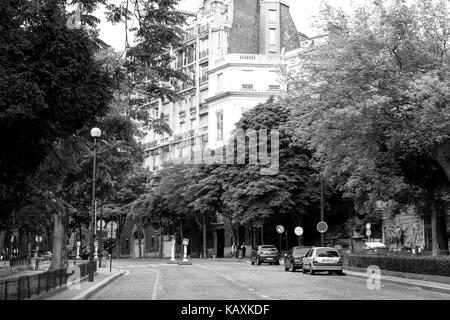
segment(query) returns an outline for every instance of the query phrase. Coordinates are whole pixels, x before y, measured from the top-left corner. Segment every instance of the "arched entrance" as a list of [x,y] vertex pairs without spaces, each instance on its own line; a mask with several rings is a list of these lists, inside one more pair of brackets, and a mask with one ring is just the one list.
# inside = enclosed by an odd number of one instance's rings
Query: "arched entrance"
[[[132,239],[130,247],[131,251],[131,257],[134,259],[145,258],[145,231],[142,227],[138,228],[138,226],[134,224],[130,239]],[[139,237],[141,240],[140,247],[140,251],[139,248]],[[140,253],[141,251],[141,257],[140,255],[139,251]]]

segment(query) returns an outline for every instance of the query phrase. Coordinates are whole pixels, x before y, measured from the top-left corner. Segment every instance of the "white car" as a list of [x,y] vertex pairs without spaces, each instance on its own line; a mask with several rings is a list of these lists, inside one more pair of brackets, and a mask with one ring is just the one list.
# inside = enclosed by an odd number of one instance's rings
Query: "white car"
[[312,276],[316,272],[327,271],[331,274],[334,272],[340,275],[344,274],[343,273],[342,258],[337,250],[338,249],[327,247],[316,247],[311,249],[310,249],[303,259],[303,264],[302,269],[303,273],[309,272]]

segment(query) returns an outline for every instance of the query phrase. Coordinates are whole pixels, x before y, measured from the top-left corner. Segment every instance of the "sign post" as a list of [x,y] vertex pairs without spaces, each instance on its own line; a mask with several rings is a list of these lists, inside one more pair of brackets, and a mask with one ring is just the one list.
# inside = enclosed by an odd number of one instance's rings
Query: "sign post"
[[321,233],[321,246],[325,246],[324,239],[324,235],[328,229],[328,226],[326,222],[322,221],[320,221],[317,225],[316,227],[319,233]]
[[283,232],[284,234],[285,229],[283,225],[278,225],[276,228],[276,230],[279,234],[279,251],[281,255],[282,247],[281,249],[282,237]]
[[175,250],[176,242],[175,237],[172,237],[171,248],[171,258],[169,263],[176,263],[175,254]]

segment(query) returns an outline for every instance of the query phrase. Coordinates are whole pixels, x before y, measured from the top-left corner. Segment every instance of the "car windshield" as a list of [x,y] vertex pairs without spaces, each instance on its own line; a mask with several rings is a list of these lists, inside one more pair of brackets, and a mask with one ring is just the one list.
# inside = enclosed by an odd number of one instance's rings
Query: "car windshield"
[[261,246],[261,251],[268,252],[277,252],[277,251],[276,247],[270,246],[263,246],[262,248]]
[[303,256],[307,255],[306,254],[309,250],[309,248],[296,248],[298,249],[294,249],[293,254],[293,256],[298,257]]
[[328,248],[324,248],[322,249],[317,249],[317,257],[339,257],[339,254],[337,250]]

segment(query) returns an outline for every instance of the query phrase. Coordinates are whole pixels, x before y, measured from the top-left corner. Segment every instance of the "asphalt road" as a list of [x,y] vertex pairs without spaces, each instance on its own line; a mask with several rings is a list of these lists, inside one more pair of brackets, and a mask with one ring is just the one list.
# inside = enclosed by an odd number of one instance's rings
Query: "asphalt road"
[[325,273],[312,275],[304,274],[300,271],[293,273],[284,271],[284,266],[250,265],[249,261],[242,262],[220,261],[192,259],[192,265],[173,265],[167,264],[167,260],[152,260],[122,260],[114,261],[114,267],[120,267],[130,272],[116,280],[89,298],[93,300],[248,300],[259,300],[263,299],[276,300],[325,300],[346,299],[359,300],[376,299],[388,300],[405,299],[426,300],[443,299],[450,300],[450,294],[429,291],[419,288],[381,282],[381,289],[367,289],[366,280],[349,276],[329,275]]

